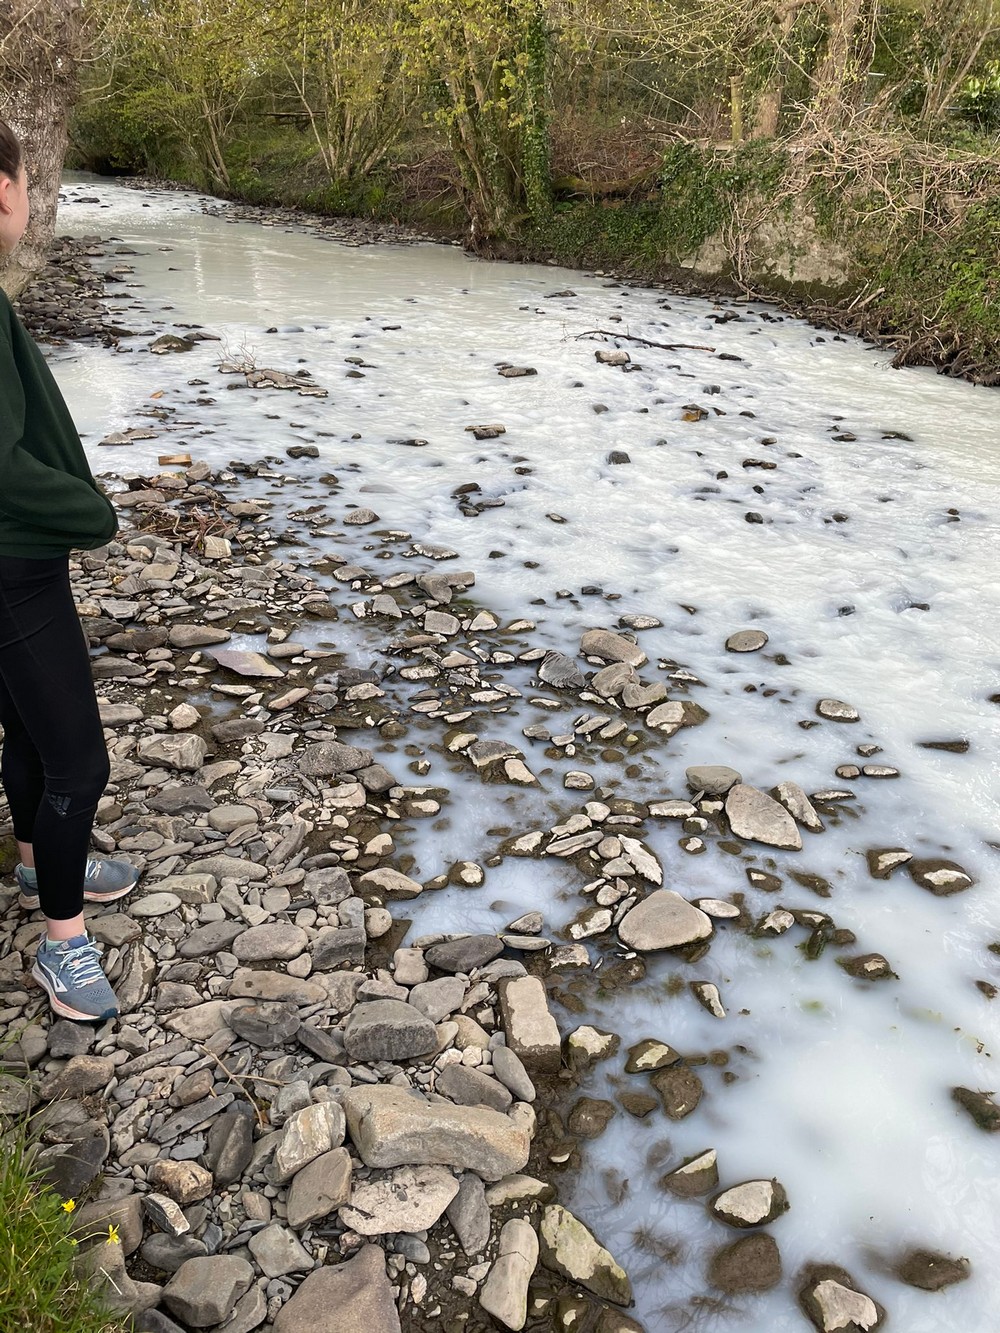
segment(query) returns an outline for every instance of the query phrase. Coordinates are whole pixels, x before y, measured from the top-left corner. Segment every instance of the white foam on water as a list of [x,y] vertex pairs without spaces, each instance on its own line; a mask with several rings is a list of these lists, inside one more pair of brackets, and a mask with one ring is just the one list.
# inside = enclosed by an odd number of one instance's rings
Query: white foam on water
[[[588,1019],[633,1039],[658,1035],[686,1053],[728,1050],[734,1083],[708,1065],[703,1106],[676,1126],[656,1113],[640,1124],[622,1113],[585,1154],[567,1199],[632,1272],[639,1315],[650,1332],[781,1333],[804,1326],[786,1285],[769,1295],[704,1304],[706,1253],[736,1235],[709,1219],[701,1201],[677,1201],[655,1188],[659,1174],[700,1148],[717,1147],[723,1186],[757,1174],[782,1180],[793,1206],[773,1227],[789,1275],[808,1259],[844,1264],[908,1333],[988,1332],[999,1293],[1000,1185],[995,1146],[949,1098],[950,1087],[996,1088],[997,1016],[973,980],[1000,980],[988,943],[1000,939],[995,852],[997,833],[997,582],[1000,473],[995,394],[921,371],[891,372],[886,353],[744,305],[737,321],[715,323],[723,307],[538,265],[488,264],[444,245],[348,247],[299,231],[201,215],[198,197],[78,179],[68,185],[60,224],[77,234],[113,235],[138,250],[134,290],[122,290],[122,319],[138,333],[197,323],[222,338],[181,355],[149,356],[146,332],[117,349],[71,347],[54,354],[56,372],[87,439],[94,470],[155,467],[157,455],[183,448],[215,465],[272,453],[315,501],[329,494],[316,478],[332,468],[343,484],[330,513],[351,502],[376,509],[382,524],[452,548],[477,575],[475,600],[509,618],[526,615],[539,623],[528,641],[577,652],[580,631],[637,610],[660,616],[664,627],[638,634],[655,679],[660,656],[692,669],[709,722],[642,751],[635,780],[609,765],[596,776],[636,799],[683,794],[687,763],[730,763],[761,789],[790,778],[809,790],[846,786],[857,793],[837,825],[772,861],[786,882],[773,896],[749,888],[744,862],[713,847],[697,858],[678,849],[676,825],[649,821],[643,834],[662,860],[667,883],[689,897],[743,893],[755,914],[780,904],[828,911],[859,943],[808,961],[802,928],[766,942],[721,929],[699,964],[651,957],[645,983],[596,998]],[[405,773],[403,754],[386,758],[400,781],[452,787],[446,818],[393,829],[423,879],[497,848],[489,828],[544,829],[588,799],[560,785],[579,760],[548,761],[518,734],[530,721],[568,730],[580,706],[550,715],[523,702],[488,734],[520,742],[543,791],[487,787],[426,750],[433,767],[424,779]],[[496,929],[536,906],[553,936],[587,903],[572,866],[507,859],[477,891],[449,889],[404,905],[415,931]],[[863,851],[882,845],[955,858],[980,878],[978,887],[948,900],[931,897],[899,870],[887,883],[868,878]],[[937,1296],[915,1291],[888,1275],[887,1263],[911,1243],[972,1259],[972,1280]],[[227,387],[217,361],[244,348],[266,367],[311,371],[327,400]],[[717,349],[666,351],[624,342],[640,370],[596,365],[594,328]],[[124,449],[95,447],[104,434],[138,424],[154,390],[179,419],[156,439]],[[886,955],[900,979],[865,985],[844,975],[835,956],[876,950]],[[834,778],[866,740],[903,773],[896,781]],[[861,710],[862,724],[802,728],[822,696],[844,698]],[[474,519],[460,514],[452,490],[471,480],[505,504]],[[691,978],[717,982],[730,1015],[720,1023],[700,1008],[685,986]],[[771,636],[764,653],[735,657],[723,649],[728,633],[752,624]],[[621,1057],[587,1077],[587,1094],[646,1085],[621,1072]],[[343,622],[320,628],[366,666],[367,631]],[[365,566],[371,539],[336,524],[339,551]],[[823,900],[786,876],[792,868],[825,876],[833,895]],[[464,427],[497,420],[508,428],[500,439],[477,444]],[[321,451],[315,464],[284,459],[285,447],[305,441]],[[921,740],[970,740],[967,755],[918,748]],[[537,368],[530,378],[498,377],[500,361]],[[609,1185],[607,1171],[629,1180],[624,1200]],[[688,403],[708,410],[700,422],[681,420]],[[529,671],[506,676],[530,697]],[[632,464],[609,465],[610,450],[626,450]],[[564,1032],[583,1020],[557,1010]],[[621,596],[582,595],[588,583]],[[288,493],[257,482],[282,505]],[[417,436],[423,449],[389,442]]]

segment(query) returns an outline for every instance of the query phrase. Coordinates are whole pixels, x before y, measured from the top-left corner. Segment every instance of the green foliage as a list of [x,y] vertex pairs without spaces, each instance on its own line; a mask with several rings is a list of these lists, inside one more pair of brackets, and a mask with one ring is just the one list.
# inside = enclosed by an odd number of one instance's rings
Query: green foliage
[[71,1234],[72,1218],[57,1195],[41,1185],[38,1172],[32,1167],[30,1142],[21,1128],[6,1131],[0,1154],[0,1329],[30,1333],[123,1333],[124,1325],[107,1311],[90,1287],[73,1275],[77,1244]]
[[731,221],[735,204],[751,195],[766,197],[775,190],[787,168],[787,154],[778,146],[767,141],[751,141],[727,150],[704,150],[689,142],[676,142],[664,153],[660,176],[662,199],[662,230],[670,252],[678,258],[688,256]]
[[1000,131],[1000,61],[991,61],[981,76],[971,78],[966,82],[959,99],[959,111],[963,118],[978,128],[987,131]]

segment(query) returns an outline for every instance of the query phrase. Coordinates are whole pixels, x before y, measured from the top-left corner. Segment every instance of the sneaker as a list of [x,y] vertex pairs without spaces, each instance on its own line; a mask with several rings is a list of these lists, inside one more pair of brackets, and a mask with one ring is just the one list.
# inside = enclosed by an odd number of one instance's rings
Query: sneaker
[[31,974],[48,993],[53,1010],[61,1017],[78,1021],[96,1021],[116,1017],[119,1009],[115,994],[103,971],[96,946],[86,933],[52,946],[43,933]]
[[[114,901],[130,892],[136,885],[140,872],[133,866],[125,862],[92,858],[87,861],[84,883],[84,899],[89,902],[106,903]],[[18,900],[21,907],[30,911],[39,909],[39,898],[34,871],[29,871],[20,863],[15,870],[15,878],[20,891]]]

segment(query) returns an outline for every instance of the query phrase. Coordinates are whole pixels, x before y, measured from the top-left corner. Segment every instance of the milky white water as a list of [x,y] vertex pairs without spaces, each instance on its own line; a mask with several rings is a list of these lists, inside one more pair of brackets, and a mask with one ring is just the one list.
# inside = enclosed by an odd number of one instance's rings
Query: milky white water
[[[734,306],[741,319],[717,324],[724,307],[549,267],[482,263],[447,245],[346,247],[311,234],[203,216],[194,196],[136,191],[87,178],[67,185],[60,230],[116,238],[139,253],[118,305],[136,336],[114,351],[90,347],[58,350],[54,367],[86,438],[94,471],[155,468],[157,455],[183,449],[214,464],[274,455],[312,501],[329,495],[314,479],[333,468],[345,486],[331,509],[353,502],[375,508],[386,526],[452,547],[477,575],[475,599],[507,619],[528,615],[538,623],[529,643],[577,651],[580,631],[640,611],[664,623],[638,636],[653,666],[663,656],[695,672],[710,721],[643,752],[639,779],[611,766],[594,772],[624,797],[683,796],[686,764],[729,763],[761,789],[790,778],[808,790],[847,786],[858,796],[843,819],[795,854],[773,853],[774,869],[815,871],[834,886],[826,901],[787,878],[779,894],[757,894],[744,879],[744,862],[714,848],[695,858],[677,848],[678,826],[650,819],[643,834],[664,863],[667,884],[689,897],[743,893],[756,913],[781,905],[825,910],[859,937],[855,952],[884,952],[900,979],[866,987],[842,973],[831,955],[807,961],[801,928],[766,942],[720,928],[708,955],[694,966],[651,956],[645,982],[594,1001],[587,1018],[632,1040],[658,1035],[682,1051],[729,1050],[734,1083],[705,1066],[706,1099],[683,1123],[619,1114],[603,1137],[584,1147],[584,1170],[564,1196],[630,1271],[646,1328],[776,1333],[805,1327],[787,1282],[771,1294],[704,1307],[706,1254],[735,1235],[709,1219],[701,1201],[678,1201],[654,1187],[659,1174],[701,1148],[718,1148],[722,1186],[762,1174],[785,1184],[792,1209],[772,1227],[790,1277],[809,1259],[843,1264],[907,1333],[992,1333],[1000,1290],[1000,1140],[982,1134],[949,1098],[950,1087],[999,1088],[997,1013],[973,981],[1000,981],[1000,960],[985,947],[1000,936],[996,875],[998,707],[996,561],[1000,483],[997,395],[921,371],[892,372],[883,353],[754,307]],[[589,798],[563,789],[560,774],[580,763],[548,761],[518,734],[531,721],[570,731],[580,706],[545,715],[524,702],[488,734],[520,740],[542,792],[482,786],[427,751],[431,781],[453,787],[450,827],[414,830],[405,845],[426,880],[459,858],[484,859],[500,841],[485,830],[547,828]],[[450,890],[407,905],[418,931],[498,928],[528,907],[543,909],[550,936],[585,906],[580,875],[564,863],[506,860],[477,892]],[[955,858],[980,879],[977,887],[947,900],[931,897],[900,870],[886,883],[868,878],[863,851],[883,845]],[[330,393],[325,401],[227,388],[216,366],[222,351],[290,372],[304,364]],[[934,1296],[902,1286],[887,1266],[911,1244],[971,1259],[972,1280]],[[597,365],[593,328],[716,349],[671,352],[625,343],[639,369]],[[157,439],[127,448],[95,447],[108,432],[142,424],[153,393],[177,415]],[[875,760],[901,768],[900,780],[840,782],[832,772],[868,740],[884,747]],[[222,336],[185,354],[153,358],[143,349],[176,321]],[[730,1016],[715,1021],[685,989],[669,997],[663,985],[670,976],[718,982]],[[861,725],[800,728],[823,695],[846,699],[862,711]],[[645,1084],[622,1073],[620,1056],[591,1074],[583,1090],[597,1097]],[[505,506],[465,518],[451,493],[469,481]],[[763,654],[726,654],[726,635],[752,624],[771,636]],[[343,622],[321,633],[362,653],[359,628]],[[477,443],[464,427],[496,420],[508,428],[499,440]],[[917,748],[920,740],[969,740],[967,755]],[[287,445],[316,443],[319,462],[286,460]],[[501,361],[537,368],[532,378],[500,378]],[[707,408],[705,421],[682,421],[687,404]],[[505,677],[531,695],[529,670]],[[610,450],[626,450],[630,465],[608,464]],[[391,442],[416,436],[429,442],[419,450]],[[773,461],[775,469],[743,468],[744,459]],[[581,1020],[558,1009],[564,1033]]]

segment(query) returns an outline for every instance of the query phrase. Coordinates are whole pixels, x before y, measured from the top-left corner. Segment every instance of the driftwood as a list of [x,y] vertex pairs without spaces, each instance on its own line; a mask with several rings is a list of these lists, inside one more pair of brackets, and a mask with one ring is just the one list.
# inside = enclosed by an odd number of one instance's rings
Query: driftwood
[[575,338],[601,336],[630,341],[646,346],[668,351],[687,350],[695,350],[713,353],[716,351],[715,347],[680,343],[674,344],[666,344],[621,332],[596,329],[574,335]]

